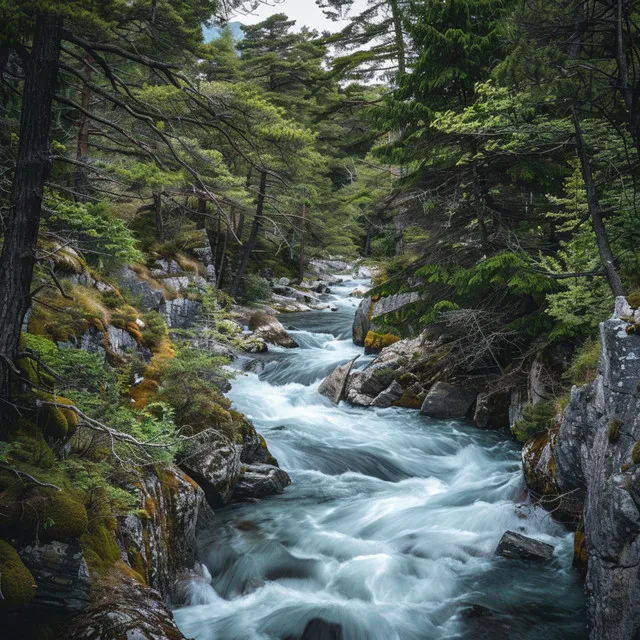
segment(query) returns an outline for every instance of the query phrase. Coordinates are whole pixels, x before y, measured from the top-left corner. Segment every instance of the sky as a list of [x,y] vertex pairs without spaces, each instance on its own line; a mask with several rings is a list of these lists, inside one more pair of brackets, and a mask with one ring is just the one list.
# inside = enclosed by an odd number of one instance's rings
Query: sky
[[[306,26],[319,31],[329,30],[330,31],[335,31],[342,27],[346,23],[333,22],[325,18],[323,13],[317,6],[314,0],[285,0],[276,4],[274,0],[270,0],[269,4],[274,6],[263,5],[257,9],[254,15],[244,16],[239,16],[234,19],[245,24],[253,24],[259,22],[276,13],[284,13],[292,19],[296,20],[296,29]],[[356,0],[354,7],[356,13],[366,6],[366,0]]]

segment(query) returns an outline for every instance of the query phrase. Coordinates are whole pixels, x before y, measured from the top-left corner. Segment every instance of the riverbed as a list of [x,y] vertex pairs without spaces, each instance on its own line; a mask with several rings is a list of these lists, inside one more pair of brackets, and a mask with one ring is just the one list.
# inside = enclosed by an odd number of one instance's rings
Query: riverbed
[[[307,628],[304,640],[339,638],[344,640],[545,639],[586,639],[583,588],[571,566],[573,535],[526,499],[518,446],[506,434],[481,430],[466,422],[428,419],[409,409],[380,409],[334,406],[316,391],[321,380],[338,365],[363,352],[351,342],[351,325],[358,301],[347,294],[363,282],[346,279],[323,298],[336,309],[285,315],[280,319],[301,346],[293,351],[274,347],[235,379],[229,395],[237,409],[251,418],[293,483],[283,494],[252,503],[232,505],[219,510],[209,528],[198,533],[198,548],[212,580],[193,585],[191,605],[174,612],[183,635],[200,640],[298,640]],[[504,531],[513,530],[555,545],[554,560],[545,565],[496,558],[494,551]],[[365,367],[368,359],[362,356],[356,366]]]

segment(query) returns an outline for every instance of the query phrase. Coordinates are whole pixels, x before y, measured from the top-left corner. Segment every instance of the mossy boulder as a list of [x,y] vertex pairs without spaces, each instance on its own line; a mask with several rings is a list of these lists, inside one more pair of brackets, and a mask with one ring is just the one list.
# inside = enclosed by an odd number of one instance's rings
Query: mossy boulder
[[33,599],[36,591],[35,581],[31,573],[21,560],[16,550],[4,540],[0,540],[0,569],[2,598],[0,598],[0,610],[12,609],[26,605]]
[[79,537],[88,530],[88,518],[86,509],[82,502],[69,491],[57,491],[53,489],[25,489],[21,483],[17,482],[5,488],[0,499],[0,511],[7,517],[0,519],[0,534],[25,541],[38,540],[42,541],[61,540]]

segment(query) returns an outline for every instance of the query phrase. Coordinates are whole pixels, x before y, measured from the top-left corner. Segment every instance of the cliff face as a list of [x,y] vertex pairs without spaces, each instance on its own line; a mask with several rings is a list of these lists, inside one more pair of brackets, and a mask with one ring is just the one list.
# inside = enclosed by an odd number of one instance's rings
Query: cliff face
[[620,640],[637,638],[640,633],[640,398],[640,336],[635,333],[634,313],[623,299],[619,297],[614,317],[600,325],[602,351],[597,378],[591,383],[572,390],[570,403],[563,415],[555,451],[557,463],[557,480],[561,490],[584,495],[584,530],[588,563],[585,588],[587,596],[590,637],[599,640]]

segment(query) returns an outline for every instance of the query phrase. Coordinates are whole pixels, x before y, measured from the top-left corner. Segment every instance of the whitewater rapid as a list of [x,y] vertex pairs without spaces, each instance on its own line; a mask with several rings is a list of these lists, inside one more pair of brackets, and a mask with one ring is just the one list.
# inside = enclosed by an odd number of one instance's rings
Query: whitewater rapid
[[[307,625],[314,618],[341,626],[343,640],[538,639],[586,639],[583,593],[571,565],[573,536],[526,500],[518,449],[505,434],[482,431],[464,422],[433,420],[407,409],[363,409],[341,404],[337,408],[316,391],[321,379],[338,365],[363,352],[351,342],[351,324],[358,301],[347,294],[363,282],[346,280],[324,297],[337,309],[285,315],[281,320],[301,347],[295,350],[273,349],[235,379],[230,396],[236,408],[251,418],[283,468],[290,473],[293,483],[282,495],[218,510],[210,528],[199,532],[199,552],[212,580],[191,585],[191,605],[175,611],[176,620],[184,636],[198,640],[297,640]],[[508,528],[555,545],[554,561],[546,565],[528,564],[495,557],[497,542]],[[340,637],[306,634],[304,640]],[[361,357],[357,366],[364,367],[369,358]]]

